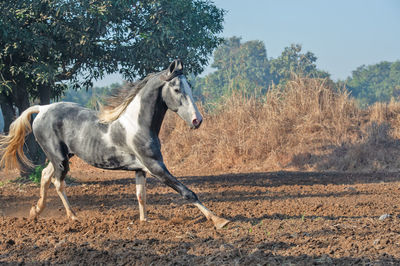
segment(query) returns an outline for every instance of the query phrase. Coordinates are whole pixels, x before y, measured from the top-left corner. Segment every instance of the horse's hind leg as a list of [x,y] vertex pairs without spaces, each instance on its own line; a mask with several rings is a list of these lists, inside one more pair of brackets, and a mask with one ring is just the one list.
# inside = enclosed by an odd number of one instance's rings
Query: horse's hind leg
[[147,221],[146,199],[146,183],[145,172],[141,171],[136,171],[136,178],[135,176],[136,182],[136,193],[139,204],[140,220],[141,221]]
[[41,177],[40,196],[40,197],[36,205],[31,207],[30,214],[30,218],[35,219],[38,217],[45,207],[47,198],[47,194],[48,190],[51,180],[51,178],[54,172],[54,168],[51,162],[43,169]]
[[55,169],[54,174],[54,176],[51,181],[54,185],[56,189],[57,193],[62,201],[65,208],[66,209],[67,217],[73,221],[78,220],[75,214],[72,210],[69,202],[65,192],[65,188],[66,184],[64,180],[67,173],[69,169],[68,160],[69,159],[65,159],[62,163],[56,164],[54,164]]

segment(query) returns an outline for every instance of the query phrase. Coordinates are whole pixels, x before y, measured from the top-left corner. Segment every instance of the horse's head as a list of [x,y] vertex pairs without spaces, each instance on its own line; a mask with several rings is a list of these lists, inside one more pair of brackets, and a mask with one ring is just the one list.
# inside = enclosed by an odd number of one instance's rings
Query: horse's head
[[198,128],[201,124],[203,119],[193,99],[191,87],[186,78],[183,74],[183,66],[180,60],[174,60],[170,65],[166,72],[165,78],[166,82],[162,89],[162,96],[164,101],[169,109],[175,112],[192,128]]

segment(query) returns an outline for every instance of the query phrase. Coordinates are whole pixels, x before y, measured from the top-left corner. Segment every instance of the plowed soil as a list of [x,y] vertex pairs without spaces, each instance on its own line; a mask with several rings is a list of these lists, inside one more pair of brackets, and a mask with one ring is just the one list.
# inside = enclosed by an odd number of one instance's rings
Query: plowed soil
[[233,221],[223,230],[215,230],[212,223],[204,218],[198,209],[185,203],[175,192],[152,177],[147,178],[148,205],[150,222],[144,223],[139,222],[139,214],[135,192],[135,181],[133,173],[97,170],[81,163],[72,167],[67,194],[72,205],[80,220],[74,223],[67,220],[63,206],[52,185],[50,189],[47,208],[36,222],[28,219],[29,209],[39,198],[39,186],[29,183],[9,182],[14,178],[11,174],[0,173],[0,264],[26,264],[30,265],[55,264],[82,265],[95,264],[124,265],[256,265],[289,265],[364,264],[375,265],[400,264],[400,173],[370,174],[287,172],[251,173],[196,176],[182,176],[178,178],[195,192],[207,207],[216,213]]

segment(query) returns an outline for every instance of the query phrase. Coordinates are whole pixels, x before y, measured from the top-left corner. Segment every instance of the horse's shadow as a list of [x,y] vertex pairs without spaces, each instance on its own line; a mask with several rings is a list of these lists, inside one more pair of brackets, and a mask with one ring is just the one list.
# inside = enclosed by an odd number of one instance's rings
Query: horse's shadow
[[274,187],[296,185],[305,186],[320,185],[337,184],[350,185],[366,183],[395,182],[400,180],[400,172],[394,172],[390,173],[384,172],[369,173],[355,172],[346,173],[342,172],[312,172],[290,171],[280,171],[276,172],[245,173],[231,174],[214,175],[206,176],[187,176],[178,178],[187,185],[204,185],[221,184],[246,186],[257,187],[255,186],[268,187]]
[[[373,173],[353,172],[348,173],[342,172],[312,172],[290,171],[279,171],[275,172],[238,173],[229,174],[198,176],[185,176],[176,178],[189,187],[196,187],[226,184],[228,186],[238,185],[242,186],[259,187],[274,187],[295,185],[306,186],[336,184],[351,185],[369,183],[394,182],[400,181],[400,172],[377,172]],[[126,185],[135,184],[135,178],[122,178],[113,180],[80,182],[76,181],[74,185],[84,184],[89,185],[99,185],[103,186],[118,185]],[[153,177],[147,177],[147,188],[153,188],[159,186],[164,186],[158,180]]]
[[[305,192],[302,193],[270,192],[268,188],[293,185],[302,186],[337,184],[348,186],[365,183],[372,183],[393,182],[400,181],[400,173],[375,173],[371,174],[355,173],[344,173],[332,172],[328,173],[310,172],[270,172],[266,173],[227,174],[212,176],[188,176],[177,178],[193,190],[206,205],[224,203],[231,205],[240,202],[271,201],[280,201],[290,199],[298,199],[314,197],[317,198],[328,198],[333,197],[338,198],[350,195],[367,195],[371,192],[359,191],[352,189],[334,192],[330,191],[319,193]],[[79,184],[91,185],[107,187],[108,186],[129,186],[133,188],[122,192],[105,195],[78,193],[70,196],[72,204],[77,203],[82,210],[90,208],[95,209],[100,205],[103,209],[124,208],[130,206],[136,209],[137,203],[134,186],[135,182],[135,178],[123,178],[114,180],[86,182],[78,182],[75,189],[79,189]],[[162,193],[159,189],[166,186],[154,178],[150,177],[147,182],[148,192],[148,205],[159,206],[178,205],[182,205],[186,203],[173,189],[163,188]],[[278,219],[301,218],[300,216],[287,217],[284,215],[277,214],[273,215],[261,216],[257,218],[249,218],[239,215],[230,218],[233,220],[246,221],[254,223],[263,219]],[[207,188],[211,188],[219,186],[219,190],[210,192]],[[339,218],[338,217],[321,217],[330,220]],[[220,191],[226,185],[227,189]],[[304,218],[314,218],[310,216]]]

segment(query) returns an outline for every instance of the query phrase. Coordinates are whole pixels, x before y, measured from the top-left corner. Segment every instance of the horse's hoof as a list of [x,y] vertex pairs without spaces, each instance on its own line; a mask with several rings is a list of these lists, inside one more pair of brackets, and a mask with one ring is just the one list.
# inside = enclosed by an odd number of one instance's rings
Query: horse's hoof
[[79,222],[79,220],[76,215],[72,214],[70,215],[68,216],[70,217],[68,217],[71,222]]
[[38,215],[36,210],[36,206],[32,206],[30,211],[29,218],[31,220],[37,220]]
[[219,229],[217,230],[224,228],[229,222],[230,224],[230,221],[226,219],[220,217],[216,217],[216,216],[212,218],[212,220],[216,229]]

